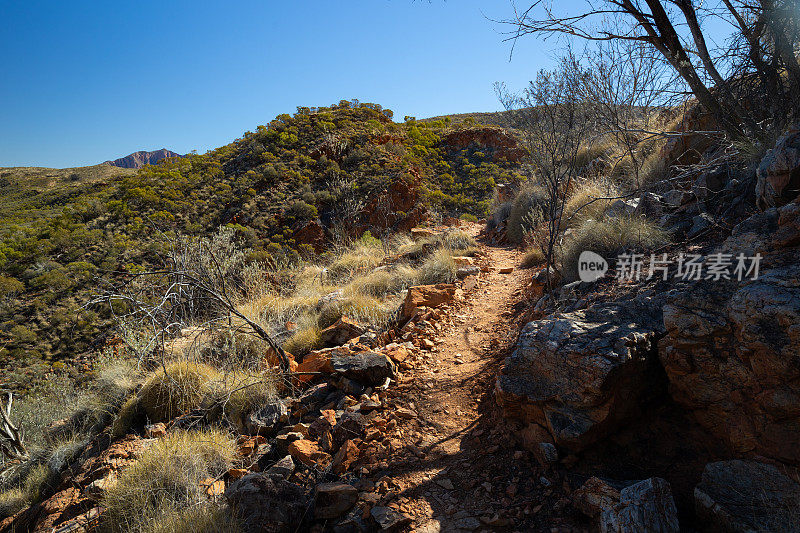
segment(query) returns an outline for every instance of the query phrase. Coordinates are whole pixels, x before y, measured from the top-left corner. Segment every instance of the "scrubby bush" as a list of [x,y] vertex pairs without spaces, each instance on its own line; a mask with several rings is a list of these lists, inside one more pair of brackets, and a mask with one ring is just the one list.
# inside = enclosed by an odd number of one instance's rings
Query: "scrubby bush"
[[661,229],[654,223],[643,218],[622,216],[597,220],[588,220],[572,235],[568,237],[560,254],[560,261],[565,281],[573,281],[578,279],[578,259],[582,251],[592,251],[599,254],[612,264],[619,254],[627,252],[644,253],[668,242],[668,234]]
[[575,155],[575,159],[574,163],[575,167],[579,169],[584,168],[594,161],[607,156],[613,152],[614,146],[611,142],[605,141],[607,142],[596,142],[590,145],[581,147]]
[[544,264],[546,260],[545,255],[539,245],[534,244],[528,246],[525,250],[520,264],[522,268],[530,268]]
[[496,204],[491,214],[487,220],[487,231],[491,231],[503,224],[509,217],[513,206],[513,202],[504,202]]
[[458,268],[451,251],[444,249],[439,249],[432,253],[419,268],[419,283],[424,285],[428,284],[449,283],[455,281]]
[[110,531],[119,532],[150,531],[165,524],[158,525],[165,517],[172,522],[176,514],[188,513],[184,517],[191,516],[190,508],[209,505],[201,482],[219,477],[229,469],[236,454],[236,444],[229,434],[216,430],[191,432],[181,431],[173,432],[151,445],[136,462],[123,471],[117,483],[108,489],[102,503],[106,510],[103,515],[103,526]]
[[167,365],[163,368],[159,369],[146,380],[138,394],[138,403],[150,421],[155,422],[168,421],[179,415],[201,406],[203,400],[207,398],[215,382],[219,382],[222,376],[218,370],[206,364],[184,361],[178,361]]
[[441,238],[441,244],[444,248],[467,255],[477,249],[477,244],[474,238],[466,232],[462,230],[452,230],[443,234]]
[[614,200],[599,199],[617,196],[617,191],[612,185],[595,181],[584,181],[577,184],[565,203],[562,224],[563,229],[578,227],[589,219],[597,220],[601,218]]
[[244,533],[243,528],[231,514],[229,509],[213,502],[206,502],[196,506],[181,510],[172,510],[166,509],[164,514],[160,516],[157,522],[148,526],[147,533],[195,533],[201,531],[205,533]]
[[328,267],[328,273],[332,280],[345,281],[350,279],[358,273],[364,273],[372,270],[378,266],[384,257],[384,248],[378,243],[371,242],[370,244],[359,243],[351,249],[342,252]]
[[311,351],[322,347],[321,344],[320,333],[321,329],[316,323],[302,327],[298,326],[298,328],[284,344],[283,349],[295,355],[304,355]]
[[12,277],[0,276],[0,297],[13,297],[17,295],[23,291],[25,287],[23,283],[16,279]]
[[533,218],[541,217],[541,213],[545,212],[545,207],[548,201],[545,189],[533,181],[527,181],[521,188],[513,200],[508,219],[507,228],[507,236],[512,242],[519,243],[523,242],[526,231],[532,229],[529,225],[527,221]]

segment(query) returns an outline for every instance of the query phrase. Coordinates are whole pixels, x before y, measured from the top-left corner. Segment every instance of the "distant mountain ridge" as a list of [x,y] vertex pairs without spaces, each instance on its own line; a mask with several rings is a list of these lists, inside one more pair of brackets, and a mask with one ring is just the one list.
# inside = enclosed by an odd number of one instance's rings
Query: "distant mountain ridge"
[[104,163],[114,166],[124,168],[137,169],[149,164],[155,164],[166,158],[184,157],[183,156],[170,150],[163,148],[155,151],[138,151],[124,157],[111,161],[107,161]]

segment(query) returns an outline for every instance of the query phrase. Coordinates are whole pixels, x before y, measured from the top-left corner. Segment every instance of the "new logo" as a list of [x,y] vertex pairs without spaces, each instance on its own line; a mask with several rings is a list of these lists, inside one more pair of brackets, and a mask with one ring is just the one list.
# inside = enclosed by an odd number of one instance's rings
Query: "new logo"
[[603,257],[596,253],[591,251],[584,251],[579,255],[578,266],[578,272],[580,280],[584,282],[593,282],[601,278],[605,275],[609,268],[608,263]]

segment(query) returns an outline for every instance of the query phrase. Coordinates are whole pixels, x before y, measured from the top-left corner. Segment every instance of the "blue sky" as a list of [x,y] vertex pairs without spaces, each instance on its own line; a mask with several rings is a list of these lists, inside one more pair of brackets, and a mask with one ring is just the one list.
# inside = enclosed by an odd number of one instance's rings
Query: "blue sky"
[[197,149],[200,153],[228,142],[283,112],[294,112],[297,106],[319,106],[353,98],[389,106],[401,120],[404,115],[422,116],[499,109],[492,87],[494,81],[504,81],[513,87],[522,87],[538,68],[546,65],[551,54],[532,38],[520,43],[510,63],[510,44],[503,42],[503,28],[486,19],[507,17],[512,11],[508,1],[465,0],[259,1],[209,2],[72,2],[3,0],[0,40],[0,166],[73,166],[93,164],[141,149],[169,148],[182,153]]
[[[282,113],[293,113],[297,106],[322,106],[351,98],[378,103],[393,110],[397,119],[500,109],[492,87],[495,81],[505,81],[511,89],[522,89],[539,69],[550,65],[558,41],[520,40],[509,63],[511,44],[503,41],[506,28],[489,20],[509,17],[513,11],[509,0],[233,0],[227,2],[193,1],[26,1],[0,0],[0,166],[77,166],[97,163],[143,149],[168,148],[184,154],[192,150],[203,152],[229,142]],[[572,11],[586,0],[555,0],[560,10]]]

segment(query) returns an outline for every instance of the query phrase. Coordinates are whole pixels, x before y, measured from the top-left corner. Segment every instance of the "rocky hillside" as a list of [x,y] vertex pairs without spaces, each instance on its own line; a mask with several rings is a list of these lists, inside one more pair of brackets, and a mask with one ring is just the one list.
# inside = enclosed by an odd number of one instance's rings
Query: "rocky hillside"
[[163,148],[155,151],[138,151],[112,161],[106,161],[104,164],[122,168],[133,169],[139,169],[146,165],[153,165],[165,159],[172,158],[177,158],[184,157],[179,154]]
[[[648,145],[639,160],[662,178],[633,189],[611,164],[614,147],[586,147],[578,183],[566,190],[554,261],[546,267],[539,240],[549,226],[540,184],[517,178],[527,155],[506,129],[470,124],[395,122],[376,105],[346,102],[332,108],[300,110],[212,152],[147,167],[117,181],[96,218],[81,212],[87,230],[139,247],[109,280],[121,282],[129,302],[112,309],[145,319],[103,344],[104,357],[86,361],[86,370],[59,387],[29,392],[17,405],[19,425],[34,428],[29,451],[6,463],[2,531],[177,531],[219,529],[226,531],[797,531],[800,502],[800,377],[798,369],[800,202],[797,191],[799,133],[790,129],[767,153],[736,151],[691,131],[712,129],[707,117],[689,111],[665,142]],[[590,281],[581,279],[580,250],[596,253],[610,270]],[[156,228],[186,235],[169,248],[148,237]],[[146,273],[147,266],[179,264],[176,272]],[[62,402],[57,416],[36,406],[54,404]],[[166,320],[150,338],[148,326]],[[471,219],[488,213],[485,226]]]
[[7,206],[0,250],[0,365],[7,384],[30,383],[28,371],[38,376],[98,348],[110,337],[108,308],[83,308],[107,273],[141,270],[159,264],[167,233],[202,237],[214,234],[221,227],[231,228],[247,251],[249,262],[289,265],[324,254],[335,243],[361,237],[367,231],[376,236],[417,226],[433,211],[447,217],[482,217],[488,212],[495,184],[518,183],[521,151],[513,139],[498,129],[458,123],[394,123],[391,112],[378,105],[345,101],[328,108],[302,108],[293,116],[283,115],[228,145],[204,154],[166,160],[134,171],[101,164],[103,179],[82,179],[76,170],[75,179],[50,183],[16,169],[3,172],[2,200]]

